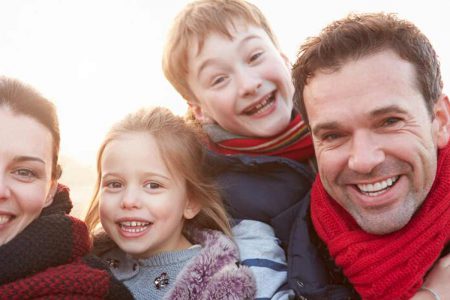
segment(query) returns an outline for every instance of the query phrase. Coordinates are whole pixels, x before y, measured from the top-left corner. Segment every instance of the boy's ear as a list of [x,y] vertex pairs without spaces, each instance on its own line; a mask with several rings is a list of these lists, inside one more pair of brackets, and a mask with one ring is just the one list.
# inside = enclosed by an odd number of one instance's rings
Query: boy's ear
[[438,148],[441,149],[445,147],[449,143],[450,139],[450,101],[447,95],[442,95],[438,100],[434,106],[434,118],[433,122],[435,126],[436,135],[437,143]]
[[185,219],[192,219],[200,212],[201,208],[200,202],[188,199],[185,207],[183,215]]
[[51,184],[47,197],[44,203],[44,207],[47,207],[52,204],[57,189],[58,183],[57,179],[53,179]]
[[286,66],[289,70],[293,67],[292,66],[289,60],[289,59],[286,54],[280,51],[280,54],[282,58],[283,59]]
[[199,121],[202,125],[203,124],[213,123],[213,121],[202,108],[198,103],[190,102],[188,104],[190,109],[195,117],[195,119]]

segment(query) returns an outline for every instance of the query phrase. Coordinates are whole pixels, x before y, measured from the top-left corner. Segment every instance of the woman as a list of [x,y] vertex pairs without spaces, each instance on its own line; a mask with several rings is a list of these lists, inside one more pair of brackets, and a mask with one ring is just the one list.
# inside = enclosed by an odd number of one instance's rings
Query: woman
[[0,238],[0,299],[60,298],[119,299],[132,299],[128,290],[111,276],[98,259],[88,254],[91,245],[87,229],[83,222],[68,215],[72,207],[67,188],[56,183],[62,171],[58,165],[58,155],[60,139],[55,107],[48,101],[31,88],[15,80],[0,76]]

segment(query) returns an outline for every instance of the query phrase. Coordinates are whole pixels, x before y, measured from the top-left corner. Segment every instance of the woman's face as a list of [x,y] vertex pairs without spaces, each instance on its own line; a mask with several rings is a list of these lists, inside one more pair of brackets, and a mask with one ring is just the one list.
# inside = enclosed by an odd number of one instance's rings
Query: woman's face
[[10,241],[28,226],[32,221],[38,217],[44,207],[50,205],[53,199],[53,194],[56,189],[56,180],[51,179],[52,165],[52,135],[48,129],[31,117],[13,112],[6,106],[0,106],[0,224],[0,246]]

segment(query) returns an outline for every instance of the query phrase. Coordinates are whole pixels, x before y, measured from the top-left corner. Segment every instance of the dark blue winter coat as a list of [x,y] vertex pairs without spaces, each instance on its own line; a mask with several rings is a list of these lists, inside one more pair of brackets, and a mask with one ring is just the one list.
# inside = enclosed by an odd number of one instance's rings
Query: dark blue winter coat
[[328,257],[328,251],[321,241],[315,235],[310,218],[309,207],[309,194],[315,175],[307,165],[283,157],[238,155],[226,156],[210,152],[207,163],[210,170],[217,178],[229,214],[236,219],[249,219],[265,222],[273,227],[276,235],[288,253],[288,278],[290,288],[294,290],[299,298],[308,299],[353,299],[353,291],[346,287],[346,280]]

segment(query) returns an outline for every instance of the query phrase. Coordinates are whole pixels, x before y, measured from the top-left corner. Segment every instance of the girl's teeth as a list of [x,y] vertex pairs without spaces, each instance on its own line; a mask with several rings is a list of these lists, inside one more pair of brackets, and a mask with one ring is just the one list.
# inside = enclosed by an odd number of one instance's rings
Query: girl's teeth
[[270,95],[266,97],[263,101],[258,104],[253,108],[246,112],[247,115],[254,115],[265,111],[272,106],[275,97],[273,92]]

